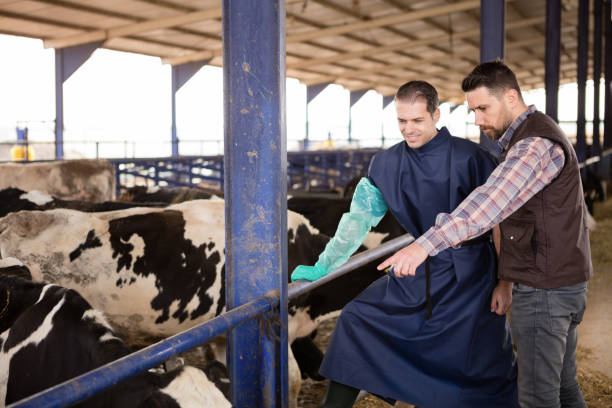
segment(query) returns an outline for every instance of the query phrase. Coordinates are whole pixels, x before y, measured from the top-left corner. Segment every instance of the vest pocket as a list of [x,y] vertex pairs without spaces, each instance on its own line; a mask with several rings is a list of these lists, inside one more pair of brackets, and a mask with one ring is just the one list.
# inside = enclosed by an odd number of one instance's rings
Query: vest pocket
[[526,222],[522,222],[513,220],[508,220],[502,224],[501,233],[501,246],[504,259],[504,266],[514,269],[524,270],[526,268],[530,268],[535,266],[535,262],[537,247],[534,224]]

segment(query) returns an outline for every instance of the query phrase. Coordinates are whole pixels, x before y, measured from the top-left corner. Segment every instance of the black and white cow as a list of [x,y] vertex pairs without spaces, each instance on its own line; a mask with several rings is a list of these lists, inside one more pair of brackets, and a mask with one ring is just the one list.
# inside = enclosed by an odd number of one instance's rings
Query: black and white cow
[[[29,266],[34,280],[49,282],[77,290],[97,308],[104,311],[120,334],[131,344],[145,343],[172,335],[218,315],[224,311],[224,248],[225,238],[223,201],[198,200],[186,202],[161,209],[137,208],[100,213],[86,213],[63,209],[44,211],[23,211],[9,214],[0,220],[0,254],[21,260]],[[289,271],[299,264],[313,264],[329,239],[313,228],[303,216],[293,212],[288,212],[288,235]],[[356,294],[355,284],[359,279],[347,277],[340,297],[337,292],[328,298],[315,290],[295,307],[309,310],[308,315],[318,319],[331,312],[337,311]],[[309,334],[316,324],[315,320],[304,325],[302,319],[289,325],[290,339]],[[366,274],[365,281],[371,282],[375,273]]]
[[113,165],[108,160],[95,160],[83,159],[81,160],[73,160],[27,163],[0,163],[0,189],[12,187],[18,188],[28,191],[37,190],[65,200],[82,200],[94,202],[100,202],[113,200],[115,192],[115,174]]
[[224,194],[223,191],[217,190],[189,188],[190,187],[177,187],[173,188],[153,186],[135,186],[129,188],[118,197],[118,201],[138,203],[154,203],[161,202],[167,204],[176,204],[187,201],[202,199],[209,199],[215,197],[223,198]]
[[[115,334],[101,312],[95,309],[76,291],[59,286],[31,281],[23,278],[24,268],[9,259],[0,261],[0,405],[10,404],[129,354],[129,350]],[[123,407],[165,407],[169,408],[190,407],[231,407],[231,403],[207,376],[206,372],[194,367],[186,366],[169,373],[142,372],[76,405],[83,408]],[[212,364],[210,370],[218,381],[219,364]]]
[[101,202],[97,203],[79,200],[62,200],[36,190],[28,192],[20,189],[12,187],[0,190],[0,218],[10,213],[25,210],[29,211],[38,210],[42,211],[59,208],[64,208],[87,212],[97,212],[112,211],[137,207],[163,207],[167,205],[161,202],[137,203],[109,201]]
[[[9,214],[0,220],[0,254],[19,258],[31,267],[34,281],[47,281],[77,290],[97,308],[104,311],[119,333],[131,344],[145,344],[177,333],[220,314],[225,309],[224,264],[224,200],[199,200],[186,202],[161,209],[137,208],[101,213],[88,213],[58,209],[47,211],[25,211]],[[290,306],[289,340],[307,336],[322,321],[339,313],[342,307],[381,275],[373,263],[296,299]],[[288,211],[288,266],[290,271],[299,264],[312,265],[329,240],[327,236],[319,233],[303,215]],[[348,203],[341,199],[341,205],[333,207],[326,202],[320,208],[333,210],[325,222],[335,227]],[[374,233],[369,248],[402,232]],[[317,205],[316,199],[310,201],[311,206]]]

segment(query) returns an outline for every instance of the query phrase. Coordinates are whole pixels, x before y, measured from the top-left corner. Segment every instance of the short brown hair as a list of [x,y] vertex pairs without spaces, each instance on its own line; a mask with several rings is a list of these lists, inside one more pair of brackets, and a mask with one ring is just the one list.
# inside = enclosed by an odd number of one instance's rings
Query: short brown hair
[[424,81],[409,81],[401,86],[396,93],[395,99],[399,101],[414,102],[418,99],[421,99],[425,101],[427,105],[427,110],[432,116],[440,104],[439,103],[438,94],[435,88],[430,84]]
[[484,86],[492,94],[498,96],[510,89],[515,89],[522,100],[522,94],[515,75],[510,68],[498,59],[497,60],[478,64],[467,77],[462,81],[462,88],[463,92],[468,92]]

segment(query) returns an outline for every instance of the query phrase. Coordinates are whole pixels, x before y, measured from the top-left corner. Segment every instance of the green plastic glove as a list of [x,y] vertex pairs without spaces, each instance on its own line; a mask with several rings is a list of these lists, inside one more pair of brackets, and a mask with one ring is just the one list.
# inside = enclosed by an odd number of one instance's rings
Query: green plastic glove
[[350,211],[342,216],[335,234],[325,247],[314,266],[298,265],[291,274],[291,280],[304,279],[312,281],[319,279],[345,263],[348,259],[359,247],[363,242],[371,228],[377,225],[384,216],[388,208],[379,190],[366,178],[362,178],[357,186],[351,202]]

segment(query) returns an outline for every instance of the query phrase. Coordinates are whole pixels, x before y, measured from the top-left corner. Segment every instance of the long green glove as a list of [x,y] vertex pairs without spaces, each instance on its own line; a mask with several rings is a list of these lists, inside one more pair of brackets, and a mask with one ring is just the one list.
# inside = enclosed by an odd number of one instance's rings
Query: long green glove
[[354,193],[349,212],[343,214],[334,237],[327,244],[314,266],[298,265],[291,274],[291,280],[305,279],[312,281],[319,279],[345,263],[348,259],[359,247],[363,242],[371,228],[377,225],[386,213],[388,208],[380,191],[365,177],[359,181]]

